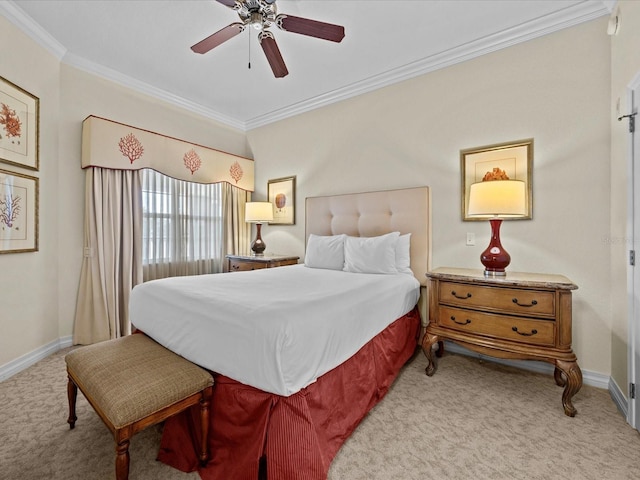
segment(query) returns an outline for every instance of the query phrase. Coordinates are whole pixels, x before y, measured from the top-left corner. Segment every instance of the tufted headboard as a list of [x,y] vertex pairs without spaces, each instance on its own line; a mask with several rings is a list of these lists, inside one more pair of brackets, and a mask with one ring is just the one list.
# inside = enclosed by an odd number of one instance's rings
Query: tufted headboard
[[305,246],[310,234],[325,235],[347,234],[353,236],[372,237],[399,230],[401,234],[411,233],[411,268],[420,285],[426,285],[426,272],[430,269],[431,257],[430,194],[429,186],[403,189],[306,198],[305,233]]

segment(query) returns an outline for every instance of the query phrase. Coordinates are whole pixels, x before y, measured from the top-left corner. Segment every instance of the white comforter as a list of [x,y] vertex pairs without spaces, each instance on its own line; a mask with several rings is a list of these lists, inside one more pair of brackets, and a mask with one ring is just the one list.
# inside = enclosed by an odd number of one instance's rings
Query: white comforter
[[130,299],[130,317],[132,324],[166,347],[195,363],[243,383],[271,393],[288,396],[311,384],[320,376],[347,360],[365,344],[395,320],[407,313],[416,305],[419,295],[419,283],[413,276],[405,274],[388,275],[355,273],[311,268],[297,265],[245,272],[181,277],[146,282],[135,287]]

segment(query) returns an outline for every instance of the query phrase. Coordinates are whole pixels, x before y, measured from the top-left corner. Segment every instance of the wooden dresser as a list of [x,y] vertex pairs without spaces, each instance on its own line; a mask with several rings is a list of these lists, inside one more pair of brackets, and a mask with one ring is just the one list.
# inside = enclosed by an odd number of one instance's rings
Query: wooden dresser
[[281,266],[294,265],[298,263],[299,257],[295,256],[271,255],[257,256],[227,255],[226,257],[228,261],[228,271],[230,272],[256,270],[256,269],[280,267]]
[[434,375],[437,366],[434,356],[433,344],[446,340],[450,340],[478,353],[501,358],[545,361],[555,365],[554,376],[557,385],[564,387],[562,398],[565,415],[574,416],[576,412],[571,399],[582,387],[582,374],[572,349],[572,290],[579,288],[564,276],[555,275],[509,272],[503,277],[485,277],[483,270],[475,270],[452,268],[440,268],[428,273],[429,321],[422,343],[423,350],[428,360],[427,376]]

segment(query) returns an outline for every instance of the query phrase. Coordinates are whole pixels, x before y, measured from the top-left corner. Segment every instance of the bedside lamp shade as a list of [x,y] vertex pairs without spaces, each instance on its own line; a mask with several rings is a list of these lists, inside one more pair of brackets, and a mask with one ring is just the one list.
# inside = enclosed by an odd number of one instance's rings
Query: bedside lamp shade
[[264,254],[266,246],[261,237],[261,229],[262,223],[268,222],[273,220],[273,205],[269,202],[247,202],[245,206],[245,221],[249,223],[255,223],[257,231],[255,240],[251,243],[251,249],[257,257]]
[[269,202],[247,202],[245,206],[245,221],[251,223],[261,223],[268,222],[273,220],[273,205]]
[[468,212],[469,216],[489,219],[492,231],[490,244],[481,255],[481,261],[485,267],[485,276],[500,276],[505,275],[505,268],[510,264],[510,256],[502,246],[500,240],[500,227],[503,218],[518,218],[526,215],[526,191],[524,182],[516,180],[492,180],[475,183],[470,186]]

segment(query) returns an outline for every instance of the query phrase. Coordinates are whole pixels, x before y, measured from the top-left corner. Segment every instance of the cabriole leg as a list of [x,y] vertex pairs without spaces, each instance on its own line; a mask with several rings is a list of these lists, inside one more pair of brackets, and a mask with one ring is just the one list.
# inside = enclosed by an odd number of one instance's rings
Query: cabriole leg
[[437,368],[437,365],[435,361],[435,355],[432,347],[438,340],[438,336],[427,333],[425,333],[422,342],[422,348],[425,355],[428,361],[428,364],[425,370],[427,376],[432,376],[435,372]]
[[[578,411],[572,406],[572,397],[581,389],[583,381],[581,370],[576,361],[570,362],[558,360],[556,362],[556,370],[560,369],[564,382],[564,389],[562,399],[565,414],[573,418]],[[556,377],[556,383],[558,383],[557,373],[553,375]]]

